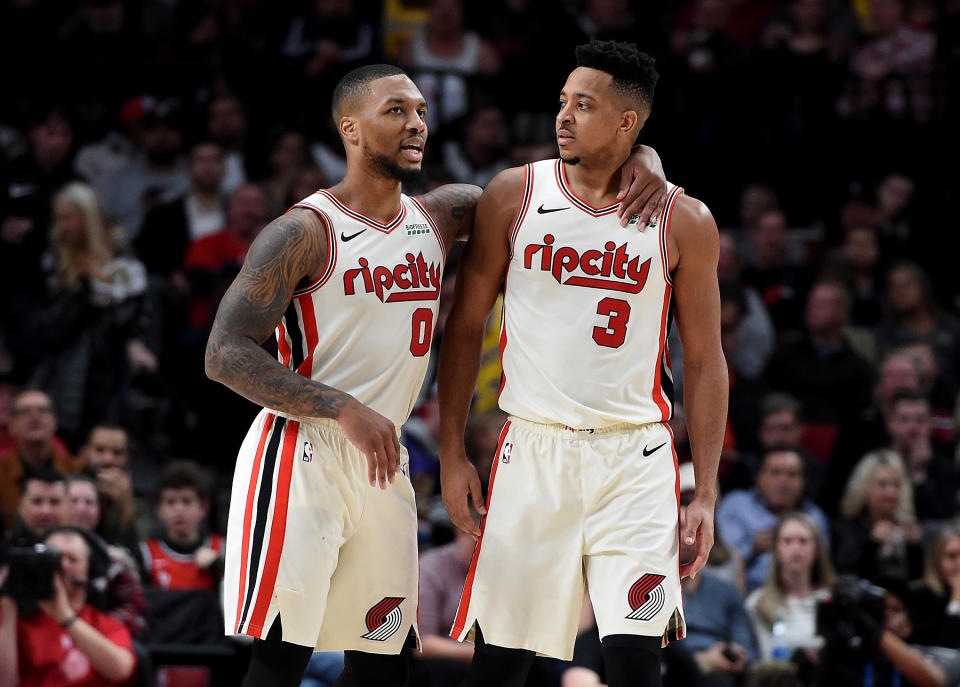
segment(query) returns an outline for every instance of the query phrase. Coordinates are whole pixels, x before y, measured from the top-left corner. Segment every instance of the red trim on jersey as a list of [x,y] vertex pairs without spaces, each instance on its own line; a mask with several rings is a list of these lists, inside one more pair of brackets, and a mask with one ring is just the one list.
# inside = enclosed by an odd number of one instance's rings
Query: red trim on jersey
[[664,214],[660,224],[660,238],[663,272],[666,283],[672,285],[672,278],[670,274],[669,264],[669,244],[668,240],[669,232],[669,224],[672,217],[672,211],[678,196],[683,192],[683,188],[676,186],[671,191],[666,203]]
[[327,234],[328,252],[325,266],[320,278],[313,283],[308,285],[301,289],[295,290],[293,296],[299,296],[314,291],[322,286],[329,279],[333,272],[336,263],[337,251],[337,242],[332,220],[322,209],[304,201],[293,206],[306,208],[312,210],[318,214]]
[[286,528],[287,512],[294,453],[299,433],[299,421],[289,420],[285,428],[284,441],[280,459],[272,524],[270,529],[269,542],[255,606],[248,624],[248,633],[260,639],[270,602],[273,596]]
[[406,208],[401,198],[400,206],[395,216],[385,224],[381,222],[349,207],[327,189],[321,189],[316,192],[321,194],[329,199],[342,212],[350,217],[384,233],[390,233],[402,221],[406,214]]
[[524,186],[522,200],[509,240],[510,256],[512,257],[514,253],[515,244],[519,231],[528,211],[532,197],[534,171],[532,163],[524,166]]
[[254,500],[257,492],[256,488],[265,446],[276,417],[273,413],[267,415],[255,455],[254,463],[248,488],[243,522],[241,552],[241,563],[239,579],[239,587],[235,626],[235,634],[241,634],[241,616],[244,603],[244,594],[247,587],[247,567],[250,550],[251,521],[254,508]]
[[442,234],[437,223],[423,202],[414,197],[408,197],[424,215],[430,224],[434,234],[437,239],[440,246],[443,262],[445,265],[447,257],[446,248]]
[[483,516],[480,526],[480,535],[471,562],[464,586],[454,625],[450,633],[450,637],[457,638],[462,633],[468,612],[474,579],[478,560],[482,544],[486,520],[489,515],[497,468],[505,439],[512,422],[508,420],[501,431],[497,449],[492,465],[486,502],[487,515]]
[[666,331],[670,300],[672,291],[672,287],[669,283],[665,286],[664,299],[662,311],[659,338],[659,346],[658,353],[655,364],[655,374],[652,397],[654,401],[661,411],[661,419],[664,423],[670,419],[670,404],[664,397],[661,380],[662,363],[664,358],[664,353],[666,346]]
[[509,269],[509,262],[508,267],[504,276],[503,301],[501,309],[501,329],[499,341],[499,350],[501,373],[501,381],[498,393],[498,402],[505,387],[506,379],[503,363],[504,352],[507,344],[506,321],[506,311],[505,307],[506,299],[506,288]]
[[305,358],[297,370],[298,373],[308,378],[312,378],[314,352],[318,345],[319,340],[314,305],[312,296],[307,293],[298,297],[303,325],[305,339],[306,353]]
[[559,188],[564,195],[581,210],[594,217],[604,216],[614,212],[619,208],[619,203],[601,208],[597,208],[591,205],[579,197],[568,184],[566,177],[565,170],[562,160],[557,159],[555,169],[555,175]]
[[[671,452],[675,469],[675,489],[677,508],[678,536],[680,547],[683,543],[682,536],[682,530],[680,526],[681,505],[680,498],[680,483],[679,466],[675,446],[675,438],[671,428],[667,422],[662,423],[670,435]],[[678,626],[677,631],[677,640],[685,639],[686,634],[684,628]],[[683,607],[683,598],[682,579],[681,577],[680,594],[680,600],[681,616]],[[678,571],[683,565],[678,562]]]
[[276,334],[277,338],[278,352],[281,358],[281,362],[284,367],[288,367],[290,362],[291,353],[291,349],[286,339],[286,330],[282,321],[277,324],[277,330]]

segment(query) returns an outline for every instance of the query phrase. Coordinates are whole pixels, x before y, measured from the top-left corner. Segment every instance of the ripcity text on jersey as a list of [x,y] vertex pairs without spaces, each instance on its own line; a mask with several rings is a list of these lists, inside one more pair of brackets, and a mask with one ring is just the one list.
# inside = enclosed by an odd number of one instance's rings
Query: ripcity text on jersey
[[503,372],[499,403],[506,413],[538,423],[560,424],[579,429],[605,427],[621,423],[639,425],[670,420],[672,409],[672,374],[666,340],[670,324],[672,282],[669,270],[667,234],[674,202],[683,189],[671,184],[665,209],[658,224],[640,227],[635,220],[621,228],[616,205],[596,209],[579,198],[568,185],[561,160],[547,160],[526,165],[523,202],[510,236],[511,254],[507,271],[500,343]]

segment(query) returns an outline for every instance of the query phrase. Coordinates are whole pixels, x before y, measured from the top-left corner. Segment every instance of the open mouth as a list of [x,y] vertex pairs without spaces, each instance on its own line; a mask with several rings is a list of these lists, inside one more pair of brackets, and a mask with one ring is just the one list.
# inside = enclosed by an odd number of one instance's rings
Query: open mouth
[[405,158],[413,162],[418,162],[422,160],[423,154],[423,143],[408,143],[401,146],[401,150]]

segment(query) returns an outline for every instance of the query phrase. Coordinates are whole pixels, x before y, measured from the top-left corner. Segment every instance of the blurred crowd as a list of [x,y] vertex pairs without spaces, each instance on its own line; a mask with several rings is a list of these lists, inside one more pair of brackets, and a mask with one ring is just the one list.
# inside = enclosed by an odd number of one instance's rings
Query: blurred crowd
[[[332,85],[355,65],[385,61],[404,66],[428,99],[430,135],[421,180],[404,191],[413,194],[453,180],[483,185],[504,168],[556,155],[553,122],[559,90],[574,61],[573,47],[591,37],[631,40],[655,57],[661,78],[642,141],[658,150],[669,178],[709,205],[721,228],[722,339],[730,370],[730,411],[720,472],[716,546],[705,574],[683,584],[689,637],[665,651],[665,682],[676,685],[830,684],[869,665],[871,685],[947,685],[959,682],[960,588],[960,407],[960,278],[943,243],[957,221],[949,211],[960,182],[949,163],[960,151],[955,126],[960,110],[960,2],[953,0],[228,0],[7,0],[0,8],[0,56],[7,67],[0,117],[0,517],[5,541],[23,547],[43,540],[65,552],[62,590],[31,608],[0,606],[0,665],[10,632],[15,635],[23,684],[41,684],[64,665],[73,666],[69,684],[238,684],[234,670],[246,647],[221,640],[218,599],[226,507],[235,454],[257,408],[204,376],[203,351],[217,305],[261,227],[296,201],[339,180],[347,165],[329,113]],[[453,531],[440,500],[434,360],[405,433],[420,518],[422,650],[413,682],[427,686],[459,685],[472,650],[447,638],[474,541]],[[488,473],[504,418],[495,407],[500,370],[493,314],[466,445],[482,476]],[[571,687],[602,684],[599,641],[587,601],[573,664],[540,660],[529,684]],[[41,648],[81,620],[120,651],[107,658],[66,641],[58,654]],[[679,382],[673,422],[685,491],[693,488]],[[331,684],[343,659],[318,653],[307,679],[315,686]],[[457,252],[445,272],[440,313],[450,306]],[[833,633],[816,620],[832,610],[845,622]],[[682,381],[682,349],[672,340],[675,379]]]

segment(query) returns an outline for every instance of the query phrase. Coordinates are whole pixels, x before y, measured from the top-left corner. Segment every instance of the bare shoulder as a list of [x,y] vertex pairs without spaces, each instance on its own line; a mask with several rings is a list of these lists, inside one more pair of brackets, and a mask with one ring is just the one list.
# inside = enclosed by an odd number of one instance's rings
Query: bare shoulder
[[438,225],[448,245],[459,238],[468,236],[472,228],[477,204],[482,192],[481,188],[474,184],[446,184],[416,198],[432,216]]
[[703,253],[711,254],[719,251],[719,235],[717,225],[708,207],[702,201],[682,193],[677,197],[670,216],[669,233],[668,237],[670,253],[671,270],[676,268],[682,256]]
[[498,217],[508,216],[514,219],[522,206],[526,180],[526,174],[525,167],[514,167],[502,171],[493,178],[484,190],[481,200],[481,210],[486,214],[494,214]]
[[269,276],[272,283],[279,285],[278,280],[285,282],[293,280],[291,287],[295,288],[300,281],[309,280],[313,274],[323,269],[328,249],[325,222],[319,214],[307,208],[295,207],[269,223],[258,235],[250,247],[243,269],[247,276],[252,278]]

